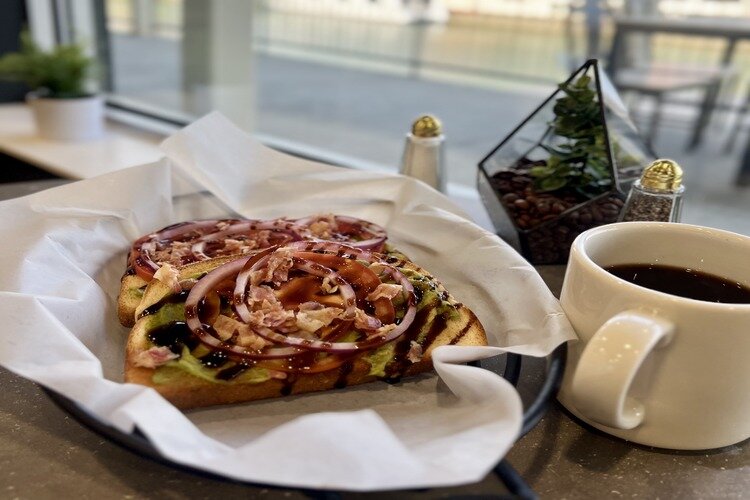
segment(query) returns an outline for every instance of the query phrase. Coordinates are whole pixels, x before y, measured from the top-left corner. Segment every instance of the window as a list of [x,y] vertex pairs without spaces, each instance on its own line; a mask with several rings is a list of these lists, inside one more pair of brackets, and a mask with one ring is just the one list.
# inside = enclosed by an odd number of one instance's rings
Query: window
[[[467,0],[50,0],[50,11],[61,39],[74,35],[91,43],[102,63],[103,86],[110,92],[110,104],[180,124],[217,109],[248,131],[302,154],[345,164],[395,169],[399,162],[405,134],[416,116],[428,112],[442,119],[447,139],[447,162],[449,182],[474,186],[477,162],[551,91],[583,59],[585,14],[575,7],[582,2],[544,0],[479,2]],[[721,44],[692,46],[656,38],[653,53],[664,60],[685,59],[713,60],[721,51]],[[607,51],[612,33],[609,12],[601,12],[600,50]],[[749,73],[747,42],[737,49],[736,66],[745,69],[738,88]],[[748,10],[744,3],[707,1],[679,3],[682,9],[721,4]],[[663,10],[677,3],[663,0],[659,5]],[[689,121],[681,117],[678,124],[687,130]]]

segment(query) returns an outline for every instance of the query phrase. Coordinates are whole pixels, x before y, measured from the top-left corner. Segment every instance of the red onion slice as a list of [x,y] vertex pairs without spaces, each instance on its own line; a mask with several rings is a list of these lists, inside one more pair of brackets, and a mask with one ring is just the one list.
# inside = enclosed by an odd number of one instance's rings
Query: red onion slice
[[265,359],[283,358],[298,355],[303,351],[291,347],[277,348],[271,348],[258,352],[239,346],[225,343],[214,335],[215,332],[211,326],[201,323],[198,313],[198,307],[202,299],[221,282],[237,274],[252,257],[245,257],[225,264],[215,269],[199,280],[189,293],[186,301],[185,310],[186,323],[188,327],[198,338],[207,347],[246,359],[252,359],[256,360]]
[[[353,235],[364,238],[361,240],[356,240],[352,239],[352,233],[342,232],[336,229],[333,229],[337,236],[335,242],[341,242],[354,247],[373,250],[380,250],[387,238],[387,232],[383,227],[369,221],[348,216],[333,215],[334,222],[347,224],[355,227],[356,231]],[[308,227],[316,221],[325,220],[325,216],[316,215],[296,220],[296,223],[301,226]],[[334,241],[333,239],[327,240],[318,237],[311,236],[311,238],[323,241]]]
[[[277,219],[268,221],[250,220],[236,223],[231,225],[220,231],[207,234],[199,238],[193,245],[191,250],[196,260],[206,260],[213,257],[205,254],[205,247],[208,242],[224,239],[234,236],[246,236],[250,240],[255,232],[263,230],[268,230],[272,231],[273,236],[277,238],[281,237],[280,241],[274,241],[271,245],[277,245],[302,240],[303,237],[301,233],[304,229],[297,226],[294,222],[283,219]],[[267,248],[267,245],[260,245],[252,250]]]
[[[409,327],[412,323],[416,314],[416,300],[413,287],[406,277],[395,268],[387,264],[383,264],[387,273],[402,285],[402,293],[407,303],[407,310],[400,322],[395,328],[380,335],[372,336],[363,341],[355,342],[334,342],[319,340],[314,340],[291,337],[262,326],[254,326],[254,331],[263,338],[284,345],[292,346],[307,350],[322,351],[333,353],[351,353],[372,349],[400,337]],[[339,285],[339,290],[345,302],[344,318],[353,318],[356,305],[356,296],[351,286],[335,271],[325,266],[292,255],[293,261],[293,268],[299,269],[315,276],[326,278]],[[235,310],[243,321],[250,323],[250,312],[244,299],[248,281],[252,272],[262,269],[270,259],[270,255],[258,261],[250,269],[243,269],[242,278],[238,277],[235,289]],[[332,249],[334,244],[328,243],[324,247]]]
[[157,242],[165,240],[174,240],[193,231],[204,233],[206,229],[215,228],[221,223],[225,223],[230,225],[239,221],[238,219],[212,219],[209,220],[186,222],[175,224],[144,236],[138,239],[133,245],[130,257],[130,264],[134,267],[137,274],[146,281],[150,281],[153,277],[153,274],[159,269],[160,265],[153,260],[152,255],[157,251]]

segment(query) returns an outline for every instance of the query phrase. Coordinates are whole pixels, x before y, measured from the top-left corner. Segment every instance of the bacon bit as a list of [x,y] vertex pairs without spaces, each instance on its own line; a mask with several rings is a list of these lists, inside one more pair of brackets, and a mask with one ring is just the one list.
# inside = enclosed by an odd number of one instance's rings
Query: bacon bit
[[265,268],[251,273],[250,279],[252,285],[258,285],[264,282],[272,282],[278,284],[287,280],[289,271],[293,265],[292,256],[294,252],[290,249],[281,249],[271,254]]
[[150,368],[156,368],[165,364],[170,361],[179,357],[179,355],[174,353],[167,346],[159,346],[157,347],[152,347],[148,350],[139,352],[134,358],[133,362],[135,366]]
[[313,235],[323,239],[329,239],[331,235],[330,232],[330,224],[325,221],[316,221],[309,226],[310,230]]
[[259,247],[266,248],[271,246],[270,240],[271,232],[270,230],[259,230],[255,236],[253,241],[254,247],[252,248],[257,248]]
[[154,262],[163,262],[170,263],[174,265],[179,265],[183,263],[183,258],[192,256],[192,243],[183,241],[173,241],[170,245],[164,247],[157,244],[157,249],[151,257]]
[[411,341],[410,346],[411,346],[409,351],[407,354],[407,359],[412,363],[416,363],[422,360],[423,353],[422,346],[415,341]]
[[276,299],[273,289],[265,285],[260,286],[252,286],[248,288],[247,297],[247,303],[251,306],[255,303],[261,303],[264,301],[274,302]]
[[224,341],[228,340],[236,336],[236,344],[241,346],[250,348],[256,350],[261,350],[270,343],[252,331],[250,326],[224,315],[219,315],[213,325],[214,330],[216,331],[220,339]]
[[232,238],[228,238],[224,240],[224,251],[235,253],[239,253],[242,250],[247,246],[245,241],[240,240]]
[[338,291],[338,284],[332,282],[329,277],[326,276],[323,280],[321,287],[321,289],[324,293],[328,294],[332,294]]
[[299,311],[311,311],[320,310],[324,308],[324,305],[318,302],[314,301],[310,301],[302,303],[298,306]]
[[301,330],[309,332],[314,332],[330,324],[333,320],[338,318],[343,311],[342,309],[333,307],[325,307],[318,309],[314,309],[300,310],[296,316],[296,326]]
[[380,320],[372,316],[368,315],[360,308],[356,308],[355,313],[354,324],[355,328],[366,330],[374,330],[379,329],[382,325]]
[[165,262],[154,274],[154,279],[157,279],[176,293],[182,292],[182,289],[179,280],[179,271],[170,264]]
[[250,313],[250,324],[257,326],[263,326],[285,332],[296,330],[294,312],[289,310],[284,309],[283,304],[278,300],[272,288],[265,286],[252,286],[248,288],[247,303],[253,309]]
[[391,331],[397,328],[397,324],[388,324],[380,327],[369,333],[367,336],[368,339],[383,337],[387,336]]
[[382,283],[376,287],[374,291],[369,294],[366,298],[367,301],[374,301],[382,297],[384,297],[391,300],[395,297],[403,292],[403,286],[399,284],[394,284]]
[[330,239],[332,236],[332,232],[335,232],[338,228],[335,218],[333,214],[318,215],[318,220],[310,224],[309,229],[312,234],[317,237],[323,239]]

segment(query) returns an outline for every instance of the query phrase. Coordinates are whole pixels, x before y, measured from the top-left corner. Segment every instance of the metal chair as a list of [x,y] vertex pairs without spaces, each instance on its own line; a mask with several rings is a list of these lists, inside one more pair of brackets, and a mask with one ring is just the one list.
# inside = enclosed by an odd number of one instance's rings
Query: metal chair
[[687,149],[693,149],[700,145],[705,129],[709,123],[719,97],[722,85],[735,74],[734,69],[727,64],[722,63],[712,67],[705,67],[682,65],[650,64],[642,61],[627,66],[623,64],[626,35],[638,32],[651,33],[659,31],[651,26],[647,28],[626,24],[616,23],[616,30],[609,61],[609,71],[615,85],[623,92],[633,92],[652,97],[655,101],[655,106],[649,120],[648,130],[645,136],[651,147],[656,136],[662,115],[662,107],[666,94],[690,90],[702,90],[703,94],[698,115],[694,121]]

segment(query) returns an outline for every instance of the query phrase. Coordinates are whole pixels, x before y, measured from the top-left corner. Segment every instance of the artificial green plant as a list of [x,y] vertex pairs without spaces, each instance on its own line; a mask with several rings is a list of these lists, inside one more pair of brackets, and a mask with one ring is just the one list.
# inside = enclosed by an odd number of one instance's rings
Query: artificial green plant
[[6,54],[0,58],[0,78],[10,80],[23,82],[44,97],[61,98],[70,98],[83,97],[90,94],[86,91],[86,81],[93,64],[93,60],[85,55],[83,47],[78,44],[71,44],[59,45],[49,52],[42,51],[32,39],[28,31],[24,31],[21,35],[21,48],[18,52]]
[[565,96],[556,100],[553,110],[555,117],[550,124],[550,135],[555,141],[539,145],[551,155],[545,165],[533,167],[530,172],[534,180],[534,189],[538,192],[549,192],[567,188],[574,190],[585,196],[594,196],[608,190],[612,184],[612,176],[609,164],[608,148],[602,116],[596,92],[591,85],[591,76],[583,75],[574,81],[559,85]]

